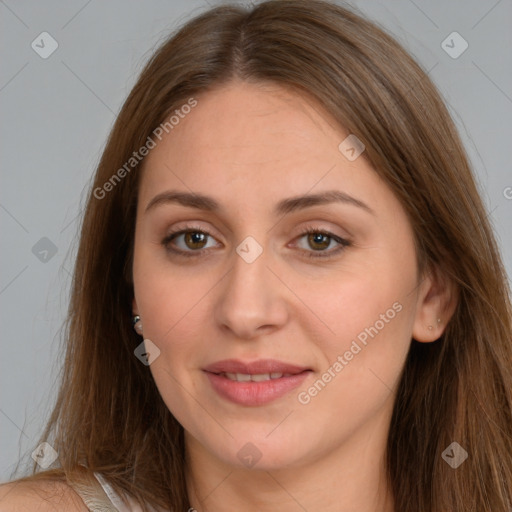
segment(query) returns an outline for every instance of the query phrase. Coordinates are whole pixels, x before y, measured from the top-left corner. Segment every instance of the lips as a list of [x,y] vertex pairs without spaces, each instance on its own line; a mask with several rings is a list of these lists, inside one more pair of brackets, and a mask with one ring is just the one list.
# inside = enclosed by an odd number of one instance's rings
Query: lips
[[216,362],[203,369],[212,387],[221,397],[239,405],[252,406],[260,406],[282,397],[301,384],[308,377],[312,370],[309,368],[270,359],[253,361],[247,363],[231,359]]

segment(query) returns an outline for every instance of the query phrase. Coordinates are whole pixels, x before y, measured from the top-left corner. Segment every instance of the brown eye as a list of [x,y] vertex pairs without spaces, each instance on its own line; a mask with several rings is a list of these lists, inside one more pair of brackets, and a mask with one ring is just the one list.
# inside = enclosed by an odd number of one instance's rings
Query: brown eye
[[187,247],[191,249],[203,249],[206,244],[208,235],[204,233],[200,232],[186,232],[184,235],[184,241]]
[[298,241],[294,245],[300,249],[307,256],[313,258],[328,258],[333,257],[342,252],[346,248],[351,246],[351,242],[332,233],[327,231],[320,230],[313,228],[308,228],[302,235],[298,237]]
[[186,255],[197,255],[193,253],[201,254],[203,249],[209,249],[215,247],[215,239],[209,233],[196,229],[185,229],[168,235],[162,242],[162,245],[169,251],[174,253]]
[[331,237],[325,234],[319,232],[317,233],[309,233],[307,239],[310,247],[316,250],[322,250],[328,248],[331,242]]

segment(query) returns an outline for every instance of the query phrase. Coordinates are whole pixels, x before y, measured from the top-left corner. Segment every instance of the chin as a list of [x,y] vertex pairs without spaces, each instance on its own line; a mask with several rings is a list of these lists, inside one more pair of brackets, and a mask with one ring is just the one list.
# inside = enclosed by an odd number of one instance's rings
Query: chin
[[288,435],[280,435],[276,432],[269,434],[268,430],[264,433],[250,433],[247,428],[239,431],[232,431],[233,438],[226,434],[218,443],[213,444],[214,440],[210,438],[201,443],[215,457],[230,466],[253,471],[273,471],[294,466],[300,466],[308,457],[309,452],[302,436],[298,439]]

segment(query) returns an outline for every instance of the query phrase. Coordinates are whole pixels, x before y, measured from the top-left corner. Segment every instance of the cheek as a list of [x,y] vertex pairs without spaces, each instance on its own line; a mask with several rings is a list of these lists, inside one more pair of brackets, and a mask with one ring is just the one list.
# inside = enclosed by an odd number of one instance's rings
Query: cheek
[[203,349],[200,344],[209,345],[204,333],[210,330],[212,325],[207,311],[209,294],[219,280],[219,276],[211,272],[198,272],[191,267],[179,267],[169,261],[164,250],[160,251],[151,246],[149,249],[141,248],[134,256],[134,281],[137,304],[143,325],[144,337],[149,339],[159,347],[161,355],[150,367],[156,369],[164,367],[173,374],[178,373],[184,378],[188,378],[187,370],[194,360],[193,354]]
[[[329,401],[333,400],[337,403],[344,403],[349,408],[359,409],[373,396],[376,404],[387,396],[399,378],[411,340],[412,295],[410,291],[414,281],[414,272],[403,268],[385,273],[383,268],[377,266],[373,271],[355,273],[334,285],[323,286],[321,294],[316,287],[307,291],[308,305],[321,319],[325,327],[321,329],[324,334],[319,336],[320,330],[316,329],[317,348],[321,354],[319,371],[324,373],[317,387],[323,389],[324,382],[330,390],[322,399],[327,407]],[[312,325],[311,315],[308,320],[303,320],[303,330]]]
[[315,417],[319,421],[326,416],[337,419],[325,427],[323,442],[327,444],[338,442],[340,436],[347,438],[367,424],[375,426],[375,422],[389,417],[396,389],[406,357],[409,344],[407,329],[408,323],[404,309],[398,312],[391,308],[389,317],[396,313],[387,323],[374,315],[373,309],[365,314],[359,312],[356,320],[347,313],[347,329],[343,331],[341,323],[337,326],[337,335],[323,338],[322,359],[324,363],[315,377],[305,387],[300,389],[296,398],[299,408],[304,414]]
[[194,401],[189,398],[198,395],[196,379],[197,367],[193,367],[199,353],[206,353],[208,341],[204,335],[209,329],[205,322],[207,300],[203,300],[208,289],[191,285],[198,282],[177,276],[168,276],[155,271],[141,283],[138,297],[140,313],[143,319],[144,335],[160,348],[160,355],[149,367],[162,399],[177,421],[193,434],[199,435],[198,426],[193,420],[198,414]]
[[187,330],[193,328],[193,318],[197,313],[198,307],[214,285],[218,276],[202,272],[200,277],[192,267],[179,267],[171,262],[163,249],[151,247],[142,247],[134,254],[134,276],[135,294],[140,315],[143,320],[144,335],[161,345],[161,349],[165,349],[171,339],[179,344],[181,340],[186,341]]
[[145,282],[146,289],[140,291],[140,312],[143,319],[144,336],[152,341],[158,346],[167,365],[173,370],[178,367],[184,370],[187,366],[187,362],[193,360],[189,355],[199,348],[194,340],[202,340],[205,336],[199,336],[198,331],[205,328],[205,291],[196,288],[187,283],[182,283],[177,280],[165,280],[161,278]]
[[142,251],[134,259],[134,274],[135,294],[139,311],[143,324],[144,337],[152,341],[160,349],[160,354],[149,367],[162,398],[179,422],[183,424],[192,413],[189,409],[190,404],[186,393],[194,393],[194,383],[190,366],[194,360],[194,352],[200,348],[190,340],[205,338],[197,335],[198,326],[203,326],[204,322],[198,322],[198,315],[204,315],[203,307],[205,301],[201,301],[208,289],[208,283],[199,279],[189,278],[181,272],[171,268],[168,263],[159,261],[154,254],[146,254]]
[[[396,328],[397,320],[400,316],[407,316],[402,313],[409,301],[407,298],[408,280],[401,280],[390,275],[378,278],[370,271],[347,274],[342,279],[325,281],[321,287],[311,286],[304,290],[303,294],[307,299],[307,303],[311,311],[325,326],[324,332],[330,334],[326,338],[327,345],[337,349],[344,349],[344,343],[353,339],[370,327],[376,325],[378,331],[389,332]],[[364,342],[364,333],[360,338]],[[313,316],[308,315],[309,322]]]

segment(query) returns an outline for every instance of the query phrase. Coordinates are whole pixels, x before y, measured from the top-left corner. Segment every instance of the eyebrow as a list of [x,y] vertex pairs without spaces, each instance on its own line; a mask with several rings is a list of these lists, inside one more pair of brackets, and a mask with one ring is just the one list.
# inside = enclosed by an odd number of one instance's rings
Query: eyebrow
[[[282,200],[275,206],[274,211],[275,215],[283,215],[314,206],[323,205],[334,203],[340,203],[352,205],[360,208],[373,215],[376,215],[374,210],[362,201],[344,192],[336,190],[331,190],[320,193],[298,196],[289,198]],[[219,203],[211,197],[202,194],[173,191],[166,191],[155,196],[148,204],[145,209],[145,213],[159,206],[169,204],[179,204],[183,206],[213,212],[217,212],[222,209]]]

